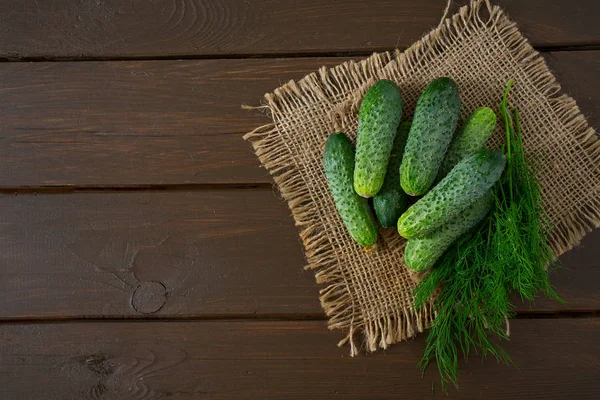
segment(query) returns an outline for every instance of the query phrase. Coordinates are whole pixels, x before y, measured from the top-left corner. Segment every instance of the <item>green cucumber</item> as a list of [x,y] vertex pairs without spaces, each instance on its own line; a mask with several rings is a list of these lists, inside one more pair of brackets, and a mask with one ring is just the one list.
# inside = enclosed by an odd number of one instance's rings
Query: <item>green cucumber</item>
[[404,237],[408,239],[428,234],[449,222],[460,212],[486,193],[500,177],[504,168],[506,160],[503,154],[495,150],[483,150],[460,161],[445,178],[426,195],[410,207],[398,220],[398,232]]
[[496,125],[496,115],[493,110],[487,107],[481,107],[474,111],[461,129],[457,132],[452,141],[439,169],[437,179],[438,181],[445,177],[458,162],[467,156],[483,149],[485,143],[493,132]]
[[364,197],[371,197],[378,193],[383,184],[389,159],[402,113],[402,97],[396,84],[388,80],[379,80],[367,92],[362,101],[359,112],[356,151],[356,157],[354,173],[354,187],[357,193]]
[[405,192],[412,196],[420,196],[425,194],[435,181],[439,168],[455,131],[460,109],[460,100],[457,86],[451,78],[445,77],[433,80],[423,91],[417,102],[411,127],[400,169],[401,173],[401,185]]
[[409,240],[405,248],[404,257],[404,261],[407,266],[415,271],[422,272],[433,266],[438,259],[454,241],[467,232],[486,216],[493,204],[494,198],[491,190],[490,190],[464,210],[457,215],[453,220],[439,228],[440,229],[426,236]]
[[394,143],[383,185],[381,189],[373,199],[373,204],[377,218],[383,227],[389,228],[395,226],[400,216],[406,209],[408,205],[408,196],[403,190],[400,185],[400,178],[399,169],[411,122],[404,122],[400,124]]
[[353,239],[362,246],[371,246],[376,242],[378,233],[377,223],[372,213],[367,200],[356,193],[353,187],[353,173],[355,158],[354,149],[349,139],[342,133],[334,133],[329,136],[326,143],[323,159],[325,172],[330,191],[339,214],[346,228]]

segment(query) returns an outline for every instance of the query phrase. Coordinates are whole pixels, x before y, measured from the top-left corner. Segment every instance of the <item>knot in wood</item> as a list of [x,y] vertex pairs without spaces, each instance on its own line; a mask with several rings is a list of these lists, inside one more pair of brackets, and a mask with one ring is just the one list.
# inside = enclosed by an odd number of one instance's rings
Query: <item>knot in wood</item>
[[157,312],[165,305],[167,298],[167,291],[165,286],[161,282],[153,281],[148,281],[146,282],[142,282],[134,291],[131,302],[133,308],[138,312],[144,314],[151,314]]

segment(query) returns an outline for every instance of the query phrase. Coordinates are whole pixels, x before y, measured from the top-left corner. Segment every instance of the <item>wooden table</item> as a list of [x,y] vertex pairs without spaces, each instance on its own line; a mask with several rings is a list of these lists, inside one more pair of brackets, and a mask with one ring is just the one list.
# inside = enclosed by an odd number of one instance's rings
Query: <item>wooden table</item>
[[[262,95],[290,79],[297,79],[323,65],[330,66],[377,51],[406,47],[438,23],[446,0],[225,1],[209,0],[148,1],[88,0],[40,1],[6,0],[0,4],[0,288],[0,399],[408,399],[443,398],[434,367],[422,378],[415,367],[424,347],[424,335],[385,351],[353,358],[335,346],[343,333],[328,331],[312,273],[303,271],[304,257],[292,218],[242,134],[268,121],[263,114],[241,110],[241,103],[257,105]],[[450,398],[527,399],[600,398],[600,267],[600,232],[594,231],[578,247],[561,258],[565,267],[551,276],[566,305],[542,299],[533,305],[518,305],[518,317],[511,322],[512,338],[506,347],[522,371],[475,358],[464,364],[460,391],[450,390]],[[593,126],[599,127],[600,83],[600,6],[597,0],[498,0],[548,62],[566,91],[573,95]]]

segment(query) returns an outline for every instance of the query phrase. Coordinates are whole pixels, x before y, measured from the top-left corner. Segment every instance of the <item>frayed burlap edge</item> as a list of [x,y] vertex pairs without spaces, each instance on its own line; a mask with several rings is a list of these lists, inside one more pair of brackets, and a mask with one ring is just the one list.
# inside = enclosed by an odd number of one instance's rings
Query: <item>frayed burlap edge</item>
[[[374,54],[361,62],[350,61],[330,69],[324,67],[296,82],[291,81],[265,96],[265,103],[259,108],[267,111],[274,122],[257,128],[244,136],[252,145],[261,162],[271,174],[283,197],[288,203],[296,223],[300,228],[300,236],[305,248],[308,264],[305,269],[315,270],[316,282],[327,286],[320,291],[320,301],[329,319],[328,328],[347,330],[347,335],[339,344],[350,343],[352,355],[358,354],[358,349],[353,339],[357,330],[363,330],[368,351],[375,351],[378,347],[385,348],[390,344],[413,336],[424,329],[434,316],[432,303],[419,312],[407,307],[381,320],[364,321],[351,296],[323,224],[314,209],[309,190],[295,162],[286,149],[286,144],[277,127],[279,115],[319,102],[328,103],[330,98],[346,93],[349,97],[348,101],[334,109],[332,117],[337,128],[343,129],[346,120],[358,106],[363,89],[356,91],[357,87],[367,88],[374,80],[407,73],[416,68],[422,68],[428,59],[439,54],[450,40],[458,40],[474,28],[494,29],[502,39],[517,63],[528,72],[554,112],[592,155],[594,163],[600,163],[600,144],[595,132],[589,125],[572,98],[560,92],[560,86],[549,71],[545,62],[520,33],[514,22],[510,21],[499,7],[491,5],[490,0],[472,0],[469,6],[461,7],[457,13],[403,52]],[[551,239],[551,247],[557,256],[572,248],[593,228],[600,226],[600,197],[596,196],[580,207],[578,211],[557,221]],[[392,235],[384,235],[386,241],[396,242]],[[413,279],[419,280],[419,275],[412,274]],[[402,249],[404,244],[396,243]]]

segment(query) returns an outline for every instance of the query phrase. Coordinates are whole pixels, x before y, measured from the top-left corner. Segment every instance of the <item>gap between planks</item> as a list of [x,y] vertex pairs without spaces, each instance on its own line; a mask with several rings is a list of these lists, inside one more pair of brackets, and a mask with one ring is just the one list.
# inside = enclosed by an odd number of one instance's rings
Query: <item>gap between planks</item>
[[[337,51],[296,52],[292,53],[281,52],[273,53],[251,53],[247,54],[243,53],[219,54],[200,54],[196,55],[184,54],[163,56],[159,55],[121,56],[113,56],[105,57],[99,56],[91,57],[87,56],[81,57],[63,56],[49,57],[0,57],[0,62],[91,62],[104,61],[108,62],[113,61],[158,61],[181,60],[219,60],[252,59],[301,58],[336,57],[340,58],[349,57],[367,57],[374,53],[379,52],[393,51],[397,49],[404,51],[407,47],[390,48],[386,47],[374,47],[367,51],[347,51],[343,52]],[[589,51],[600,50],[600,43],[586,43],[588,44],[548,45],[542,45],[534,46],[535,49],[543,53],[549,52],[584,51]]]
[[[61,323],[90,323],[105,322],[109,323],[120,322],[124,323],[137,322],[207,322],[214,321],[237,322],[269,321],[276,322],[303,321],[327,321],[327,317],[322,314],[307,313],[309,314],[260,314],[250,315],[246,314],[234,315],[216,315],[164,317],[158,316],[150,316],[96,317],[84,317],[18,318],[0,319],[0,325],[7,324],[19,325],[32,324]],[[581,311],[577,310],[562,310],[560,311],[540,311],[530,312],[526,311],[518,312],[512,319],[575,319],[600,318],[600,310]]]
[[67,185],[47,186],[0,187],[0,195],[53,194],[62,194],[86,192],[141,192],[164,191],[170,191],[174,192],[181,191],[211,191],[234,190],[273,190],[274,186],[270,183],[211,183],[207,184],[190,184],[142,185],[104,186],[94,186],[96,185],[84,186],[80,185],[74,186]]

